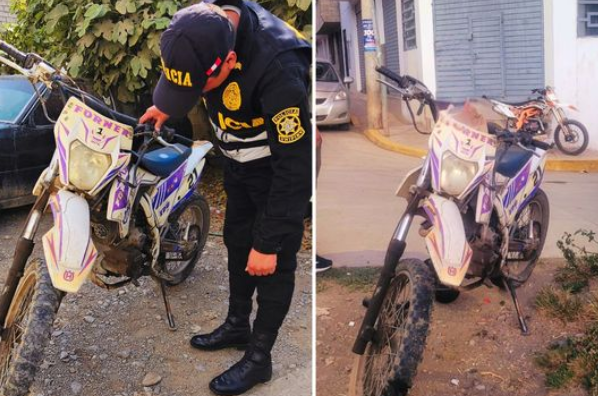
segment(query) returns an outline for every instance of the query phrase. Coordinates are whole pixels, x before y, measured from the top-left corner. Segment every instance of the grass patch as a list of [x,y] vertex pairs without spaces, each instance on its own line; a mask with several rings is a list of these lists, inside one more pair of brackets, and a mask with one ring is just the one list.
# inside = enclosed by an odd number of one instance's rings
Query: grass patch
[[577,338],[569,338],[560,341],[552,345],[543,353],[536,355],[535,363],[544,370],[546,375],[545,383],[548,388],[555,389],[562,389],[574,383],[581,384],[591,396],[598,396],[598,324],[595,323],[588,327],[583,335]]
[[541,311],[545,312],[548,316],[559,319],[564,322],[570,322],[578,319],[582,313],[584,308],[581,297],[573,294],[568,291],[558,289],[552,286],[546,286],[540,290],[535,300],[535,306]]
[[[561,251],[567,263],[563,268],[559,269],[555,278],[556,283],[564,290],[577,294],[587,290],[589,286],[589,279],[598,277],[598,254],[590,249],[598,247],[594,231],[578,230],[573,234],[565,233],[562,239],[557,242],[557,246]],[[579,244],[578,240],[580,237],[585,240],[583,244]]]
[[325,290],[327,282],[334,282],[352,291],[371,291],[375,284],[380,273],[381,268],[362,267],[364,268],[333,268],[317,276],[317,280],[316,291],[319,292]]
[[[583,334],[578,337],[570,337],[551,345],[543,352],[536,355],[535,362],[545,373],[545,385],[552,389],[560,389],[581,384],[591,396],[598,396],[598,293],[590,289],[596,283],[589,280],[598,277],[598,252],[589,250],[598,246],[594,232],[581,230],[572,234],[566,233],[557,244],[566,261],[566,265],[558,271],[554,279],[557,286],[547,286],[541,289],[535,300],[536,307],[547,315],[565,322],[581,320],[588,324]],[[586,240],[582,245],[576,241],[581,237]]]

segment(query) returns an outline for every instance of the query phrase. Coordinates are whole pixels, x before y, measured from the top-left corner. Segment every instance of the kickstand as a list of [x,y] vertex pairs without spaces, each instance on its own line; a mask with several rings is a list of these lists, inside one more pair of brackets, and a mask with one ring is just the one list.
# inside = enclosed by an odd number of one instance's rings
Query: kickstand
[[506,289],[510,292],[516,311],[518,318],[519,324],[523,335],[529,335],[528,328],[525,319],[522,314],[517,297],[515,288],[513,284],[505,278],[503,276],[503,282]]
[[177,327],[175,323],[173,314],[172,313],[167,295],[166,289],[166,285],[164,280],[157,280],[160,284],[162,294],[167,316],[170,331],[176,331]]

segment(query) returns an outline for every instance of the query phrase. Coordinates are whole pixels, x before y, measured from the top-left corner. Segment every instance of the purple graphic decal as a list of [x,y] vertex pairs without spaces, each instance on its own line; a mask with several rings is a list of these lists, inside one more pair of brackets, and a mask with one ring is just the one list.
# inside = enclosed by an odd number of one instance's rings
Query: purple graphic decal
[[104,143],[101,148],[103,149],[108,143],[117,137],[118,136],[112,136],[114,137],[110,137],[105,140]]
[[172,193],[176,191],[180,185],[183,178],[184,172],[185,167],[187,162],[186,161],[158,187],[158,191],[152,202],[153,208],[157,208],[161,206],[172,194]]
[[57,145],[59,154],[60,166],[61,170],[64,174],[65,180],[68,180],[68,169],[66,161],[66,151],[62,142],[59,135],[59,137],[57,140]]
[[85,140],[87,143],[89,134],[89,129],[85,122],[81,118],[81,122],[85,130]]
[[113,211],[122,210],[120,209],[126,208],[129,188],[126,184],[119,181],[115,193],[115,197],[113,207]]
[[[81,275],[86,268],[94,261],[98,254],[97,255],[97,250],[94,249],[93,245],[90,246],[90,240],[89,238],[88,241],[86,249],[86,253],[84,257],[84,260],[86,256],[88,258],[85,262],[78,275]],[[91,254],[89,254],[90,252],[90,248],[91,246]]]
[[431,153],[431,160],[432,180],[432,184],[435,189],[439,189],[439,162],[435,152],[433,150]]
[[60,125],[64,131],[67,137],[68,136],[70,135],[70,130],[67,128],[66,127],[62,121],[61,120]]
[[506,195],[503,201],[503,206],[508,207],[508,206],[522,189],[526,186],[528,180],[530,167],[531,165],[531,160],[517,176],[514,181],[510,184]]
[[435,215],[434,219],[435,219],[437,224],[436,224],[439,228],[441,237],[443,238],[442,249],[442,253],[444,257],[446,254],[445,249],[444,236],[444,232],[442,223],[440,219],[439,212],[439,211],[434,201],[431,199],[430,201],[434,210]]
[[489,189],[485,188],[484,187],[484,191],[482,199],[482,203],[481,214],[485,214],[491,211],[492,207],[491,201],[491,197]]

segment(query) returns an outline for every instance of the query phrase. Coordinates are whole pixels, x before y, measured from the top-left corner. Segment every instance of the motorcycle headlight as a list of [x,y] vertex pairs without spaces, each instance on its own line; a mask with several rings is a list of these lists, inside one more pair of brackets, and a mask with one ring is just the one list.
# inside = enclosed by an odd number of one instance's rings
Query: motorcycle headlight
[[346,92],[341,90],[341,91],[338,92],[334,98],[334,100],[344,100],[348,97],[347,96]]
[[112,162],[109,154],[100,153],[93,150],[78,141],[75,141],[70,145],[68,170],[69,182],[79,189],[85,191],[90,191],[98,183],[108,170]]
[[477,173],[478,169],[478,164],[474,162],[463,160],[451,153],[448,152],[443,155],[441,166],[440,185],[441,190],[453,196],[458,196],[465,190]]

